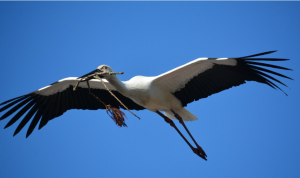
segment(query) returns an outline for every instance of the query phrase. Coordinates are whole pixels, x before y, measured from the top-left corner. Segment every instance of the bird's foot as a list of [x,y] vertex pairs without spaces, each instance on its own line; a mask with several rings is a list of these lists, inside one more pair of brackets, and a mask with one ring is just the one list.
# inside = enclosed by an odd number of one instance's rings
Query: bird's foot
[[197,143],[197,149],[203,156],[207,157],[207,156],[203,149],[202,150],[202,146],[201,148]]
[[192,148],[193,152],[200,157],[205,160],[207,160],[206,156],[207,158],[207,156],[201,147],[200,148],[202,149],[197,148],[199,149],[195,148]]

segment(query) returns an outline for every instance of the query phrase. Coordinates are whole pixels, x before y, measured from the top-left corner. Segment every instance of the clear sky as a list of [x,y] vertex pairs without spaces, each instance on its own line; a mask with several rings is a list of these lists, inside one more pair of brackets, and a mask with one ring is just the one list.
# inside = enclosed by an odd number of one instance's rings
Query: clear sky
[[[28,177],[33,178],[74,177],[145,177],[149,178],[156,177],[241,177],[245,178],[262,177],[300,177],[300,98],[299,94],[300,38],[300,2],[0,2],[0,35],[1,83],[0,102],[31,92],[66,77],[74,77],[84,75],[102,64],[110,65],[114,70],[126,72],[120,79],[127,80],[136,75],[155,76],[199,57],[238,57],[273,50],[279,51],[265,57],[289,58],[289,61],[271,63],[291,68],[295,71],[280,71],[296,80],[279,79],[290,87],[282,87],[289,96],[262,84],[251,82],[216,94],[188,105],[187,109],[197,116],[200,120],[185,123],[207,154],[208,161],[203,160],[195,155],[175,131],[158,115],[147,110],[134,112],[142,119],[139,120],[126,111],[128,128],[118,128],[103,110],[94,111],[72,110],[51,121],[41,130],[35,129],[29,138],[25,138],[28,125],[14,138],[13,134],[19,122],[4,130],[2,130],[10,118],[0,121],[0,177],[11,178]],[[179,129],[183,129],[176,120]]]

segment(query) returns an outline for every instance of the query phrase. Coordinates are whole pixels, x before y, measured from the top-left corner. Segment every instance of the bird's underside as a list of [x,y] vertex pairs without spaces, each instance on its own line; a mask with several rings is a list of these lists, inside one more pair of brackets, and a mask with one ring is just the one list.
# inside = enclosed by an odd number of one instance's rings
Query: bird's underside
[[[269,69],[274,69],[291,70],[283,67],[260,62],[263,61],[284,61],[289,59],[273,58],[252,58],[271,53],[276,51],[262,53],[243,57],[233,58],[200,58],[155,77],[146,77],[138,76],[124,82],[120,81],[116,75],[112,75],[113,71],[108,65],[101,65],[95,70],[81,77],[71,77],[63,79],[33,92],[4,102],[0,104],[0,112],[4,112],[0,119],[10,118],[10,121],[6,124],[5,128],[10,126],[20,119],[22,119],[15,131],[14,136],[31,120],[26,136],[27,138],[39,123],[39,130],[51,120],[61,115],[68,110],[73,109],[86,109],[90,110],[107,109],[107,105],[118,110],[121,108],[131,110],[139,110],[148,109],[157,113],[178,132],[195,154],[206,160],[206,155],[202,148],[197,143],[185,125],[183,120],[195,120],[198,118],[182,107],[190,103],[235,86],[241,85],[247,81],[254,81],[265,84],[275,89],[283,90],[274,83],[286,85],[272,76],[277,76],[289,79],[291,78]],[[195,144],[194,148],[176,126],[172,119],[177,119],[183,126]],[[164,111],[165,115],[160,112]]]

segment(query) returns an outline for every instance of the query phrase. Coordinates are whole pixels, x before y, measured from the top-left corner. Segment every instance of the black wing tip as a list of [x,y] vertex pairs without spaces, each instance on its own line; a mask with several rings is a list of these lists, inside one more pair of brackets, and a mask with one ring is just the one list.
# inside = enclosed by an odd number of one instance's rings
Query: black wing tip
[[[265,54],[269,54],[279,51],[277,50],[272,50],[274,51],[269,51],[265,52]],[[264,55],[263,53],[262,55]]]
[[260,66],[264,66],[272,68],[280,69],[285,70],[289,70],[294,71],[292,69],[288,68],[275,65],[271,64],[258,62],[250,61],[247,60],[247,62],[246,60],[247,64]]
[[252,61],[250,60],[259,61],[286,61],[291,59],[275,58],[252,58],[254,57],[270,54],[278,51],[276,50],[272,50],[274,51],[269,51],[265,52],[252,55],[242,57],[238,57],[235,59],[239,59],[247,61],[249,60]]
[[13,135],[13,137],[19,133],[15,131]]
[[270,54],[278,51],[276,50],[272,50],[274,51],[269,51],[256,54],[245,56],[243,57],[239,57],[240,59],[253,57],[265,55]]
[[29,95],[31,93],[24,95],[10,99],[5,101],[1,103],[0,104],[1,105],[3,105],[9,103],[18,99],[23,98]]
[[279,87],[271,81],[266,78],[268,78],[277,82],[285,86],[285,87],[289,87],[283,83],[275,78],[271,77],[273,76],[268,75],[268,73],[285,78],[292,80],[295,80],[291,78],[284,75],[265,68],[263,67],[267,67],[280,69],[285,70],[289,70],[294,71],[291,69],[287,68],[270,64],[265,63],[253,62],[250,60],[259,61],[283,61],[290,60],[290,59],[270,58],[248,58],[257,56],[264,55],[276,52],[278,50],[273,50],[275,51],[270,51],[253,55],[249,56],[243,57],[243,61],[247,63],[247,66],[251,68],[252,70],[257,71],[254,73],[256,73],[266,81],[262,82],[264,83],[272,87],[272,88],[281,90],[287,97],[289,95],[285,92]]
[[277,52],[279,50],[272,50],[274,51],[269,51],[257,54],[258,56],[265,55]]
[[27,138],[32,134],[27,132],[26,137]]

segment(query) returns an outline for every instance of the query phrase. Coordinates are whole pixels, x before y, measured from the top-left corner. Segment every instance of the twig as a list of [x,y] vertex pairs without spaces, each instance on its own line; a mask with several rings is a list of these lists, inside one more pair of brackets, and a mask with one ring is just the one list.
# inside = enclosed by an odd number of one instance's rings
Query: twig
[[124,74],[124,72],[99,72],[101,73],[97,72],[96,73],[89,75],[83,78],[80,78],[80,79],[77,83],[73,88],[73,90],[74,92],[77,88],[80,82],[84,82],[85,81],[89,78],[94,77],[100,75],[109,74],[109,75]]
[[107,108],[107,105],[95,95],[91,92],[90,88],[89,81],[86,81],[88,87],[89,93],[90,94],[94,97],[100,102]]
[[95,77],[94,75],[95,78],[100,79],[102,83],[107,90],[120,104],[128,111],[132,114],[139,119],[141,119],[139,117],[129,110],[126,106],[127,105],[125,105],[113,94],[105,84],[101,78],[96,75]]
[[[112,112],[114,117],[121,115],[123,115],[126,117],[124,113],[120,110],[115,111],[116,108],[114,108],[109,105],[107,105],[102,101],[95,95],[90,91],[90,87],[89,84],[88,79],[91,79],[92,77],[100,80],[106,89],[121,105],[128,111],[132,114],[139,119],[140,119],[139,117],[132,112],[113,94],[105,84],[101,78],[100,79],[99,75],[110,74],[108,75],[124,74],[124,72],[97,72],[93,74],[92,74],[80,79],[77,83],[73,88],[73,90],[74,92],[77,88],[80,82],[82,82],[86,81],[89,89],[89,94],[90,94],[94,97],[100,102],[105,105],[106,109],[106,111],[110,111]],[[111,118],[115,120],[119,126],[118,121],[117,121],[110,115]],[[124,122],[125,126],[127,125]]]
[[90,94],[105,106],[107,114],[114,120],[119,127],[126,126],[127,128],[126,122],[125,124],[125,120],[123,116],[125,116],[126,118],[127,120],[127,118],[125,114],[120,110],[109,105],[107,105],[94,94],[91,92],[90,88],[89,81],[85,81],[87,82],[87,85],[89,90],[89,94]]

